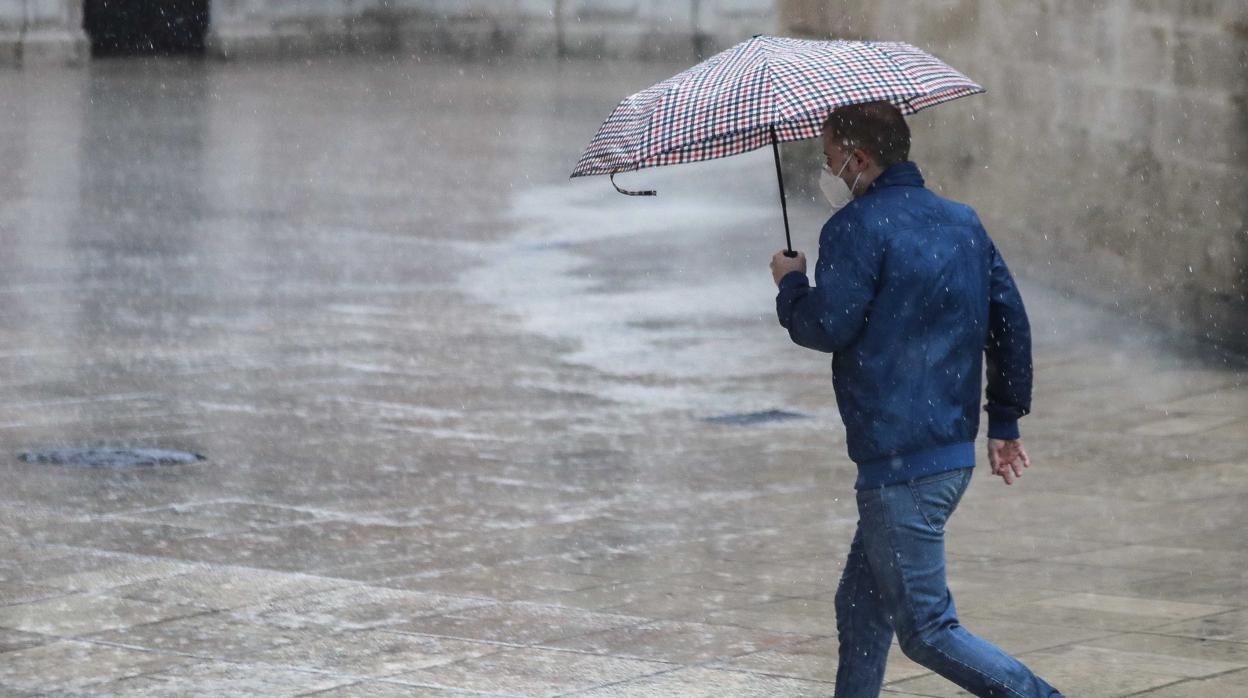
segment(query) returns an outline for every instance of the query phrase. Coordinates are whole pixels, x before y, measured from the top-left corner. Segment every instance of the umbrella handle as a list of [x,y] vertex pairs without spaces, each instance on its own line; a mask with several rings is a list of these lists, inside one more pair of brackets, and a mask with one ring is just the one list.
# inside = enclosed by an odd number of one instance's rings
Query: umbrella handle
[[610,173],[610,180],[612,184],[619,193],[634,196],[657,196],[657,191],[653,190],[640,190],[636,191],[621,189],[613,180],[615,172],[614,171]]

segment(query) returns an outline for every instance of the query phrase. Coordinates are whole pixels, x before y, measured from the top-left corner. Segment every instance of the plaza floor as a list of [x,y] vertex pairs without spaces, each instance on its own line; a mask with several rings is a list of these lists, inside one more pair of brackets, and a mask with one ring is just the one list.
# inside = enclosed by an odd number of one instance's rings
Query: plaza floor
[[[837,663],[833,595],[855,522],[853,476],[831,390],[828,356],[794,347],[776,321],[768,259],[783,243],[770,152],[621,176],[621,186],[659,189],[657,198],[620,197],[604,179],[566,180],[581,148],[618,99],[680,69],[666,64],[510,63],[377,58],[263,63],[101,61],[80,70],[0,71],[0,582],[0,695],[511,696],[830,696]],[[1024,279],[1035,340],[1036,396],[1022,430],[1034,467],[1010,488],[980,469],[947,531],[951,585],[965,626],[1014,653],[1070,696],[1248,696],[1248,367]],[[150,446],[197,451],[207,459],[190,465],[97,469],[25,463],[19,453],[52,446]],[[959,696],[957,688],[895,652],[888,665],[886,695]],[[791,201],[795,246],[813,255],[822,213],[813,200]],[[785,420],[733,419],[773,409],[794,414]]]

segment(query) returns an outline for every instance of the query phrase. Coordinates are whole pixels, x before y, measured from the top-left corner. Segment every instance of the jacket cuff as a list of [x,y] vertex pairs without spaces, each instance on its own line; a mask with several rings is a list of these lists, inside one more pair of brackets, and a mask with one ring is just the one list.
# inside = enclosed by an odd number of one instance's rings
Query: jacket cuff
[[782,291],[801,286],[809,286],[809,281],[807,275],[799,270],[794,270],[785,274],[780,280],[777,288]]
[[989,413],[988,428],[987,436],[990,438],[1004,440],[1014,440],[1020,438],[1020,434],[1017,419],[1012,419],[994,416]]

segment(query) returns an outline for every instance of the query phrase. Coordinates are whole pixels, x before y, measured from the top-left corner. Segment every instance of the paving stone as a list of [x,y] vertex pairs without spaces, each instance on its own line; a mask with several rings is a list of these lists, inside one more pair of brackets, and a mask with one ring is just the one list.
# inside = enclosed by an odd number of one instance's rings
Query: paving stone
[[349,684],[355,681],[351,678],[258,665],[215,662],[180,667],[175,671],[149,673],[109,684],[103,688],[116,695],[158,695],[203,696],[237,695],[296,696]]
[[1237,642],[1248,642],[1248,610],[1237,610],[1178,622],[1157,627],[1156,633]]
[[1116,597],[1100,594],[1081,593],[1043,599],[1032,603],[1036,605],[1092,611],[1100,611],[1128,615],[1142,615],[1150,617],[1171,619],[1207,616],[1230,609],[1210,605],[1140,599],[1133,597]]
[[974,616],[963,614],[966,618],[987,618],[1016,621],[1030,621],[1048,625],[1056,625],[1086,629],[1127,632],[1165,627],[1179,618],[1196,618],[1221,613],[1226,607],[1142,598],[1086,593],[1073,593],[1010,606],[1002,606],[986,610]]
[[705,623],[735,625],[786,633],[796,633],[810,635],[826,635],[835,634],[835,612],[833,602],[805,599],[786,599],[745,607],[712,612],[699,616],[691,616],[689,620],[698,620]]
[[1218,415],[1237,415],[1241,417],[1248,417],[1248,389],[1239,387],[1222,390],[1218,390],[1199,394],[1179,400],[1158,405],[1158,409],[1182,413],[1188,413]]
[[809,636],[787,633],[762,632],[743,628],[676,621],[659,621],[651,623],[629,626],[552,642],[548,646],[606,655],[629,657],[688,664],[697,663],[795,644],[809,639]]
[[768,696],[781,696],[794,698],[818,696],[824,698],[831,695],[832,684],[756,674],[748,672],[705,668],[685,668],[652,676],[635,679],[591,690],[578,694],[595,698],[655,695],[678,695],[693,698],[710,698],[714,696],[730,695],[757,698]]
[[1206,549],[1142,545],[1126,545],[1084,553],[1052,557],[1048,561],[1055,564],[1076,564],[1175,572],[1195,572],[1198,565],[1201,574],[1212,574],[1238,572],[1248,568],[1248,553],[1220,553],[1214,556]]
[[675,665],[664,663],[538,648],[515,648],[477,658],[399,675],[392,678],[449,688],[457,688],[494,693],[530,696],[554,696],[669,670]]
[[185,657],[157,654],[113,646],[68,640],[60,640],[52,643],[4,653],[0,668],[0,682],[8,686],[38,690],[56,689],[74,691],[93,687],[98,684],[165,668],[179,667],[189,662]]
[[1248,671],[1241,670],[1209,679],[1189,679],[1166,685],[1153,691],[1149,691],[1137,695],[1159,698],[1198,698],[1212,696],[1233,696],[1242,691],[1244,686],[1248,684]]
[[[1021,654],[1019,659],[1066,695],[1122,696],[1170,684],[1185,678],[1207,676],[1238,668],[1234,664],[1205,660],[1177,660],[1172,657],[1144,652],[1117,650],[1075,644],[1064,647]],[[962,695],[956,686],[935,675],[899,682],[889,687],[925,695],[942,696]]]
[[67,595],[65,590],[52,587],[28,584],[17,582],[0,582],[0,606],[6,606]]
[[0,607],[0,627],[52,635],[80,635],[203,613],[202,609],[173,605],[155,604],[93,594],[80,593],[10,606]]
[[473,568],[428,575],[415,575],[381,579],[373,584],[395,588],[450,593],[465,593],[507,600],[540,600],[550,594],[599,587],[611,580],[593,575],[571,574],[532,568],[523,568],[474,566]]
[[546,594],[533,601],[596,610],[610,609],[614,612],[656,618],[675,618],[702,612],[747,606],[777,599],[772,595],[700,588],[678,584],[666,579],[649,581],[633,581],[599,586],[581,590]]
[[418,618],[433,617],[450,612],[467,612],[479,607],[490,607],[493,602],[488,599],[466,597],[356,585],[302,595],[239,608],[232,611],[237,615],[280,628],[358,629],[388,627],[409,630]]
[[1206,660],[1228,665],[1248,665],[1248,643],[1214,641],[1201,638],[1177,637],[1151,633],[1137,633],[1117,634],[1091,640],[1079,641],[1079,645],[1152,654],[1170,658],[1168,662],[1181,667],[1190,659],[1195,663]]
[[220,502],[190,503],[161,508],[117,513],[115,517],[125,519],[133,519],[156,522],[218,533],[241,530],[262,528],[308,521],[316,518],[315,514],[290,508],[251,502],[228,501]]
[[128,562],[128,558],[118,555],[83,551],[67,555],[62,548],[55,557],[42,555],[28,561],[21,556],[22,564],[9,567],[0,571],[5,581],[22,582],[39,585],[46,580],[80,572],[103,569]]
[[648,620],[641,617],[589,611],[525,602],[508,602],[477,607],[441,615],[432,615],[391,626],[391,630],[478,640],[520,644],[550,643],[557,640],[609,629],[640,624]]
[[499,645],[376,630],[359,630],[330,634],[255,653],[250,656],[251,660],[260,663],[370,677],[385,677],[413,670],[432,667],[495,653],[505,649]]
[[[838,664],[838,642],[833,638],[821,638],[770,649],[765,649],[710,663],[709,667],[738,670],[770,675],[827,682],[831,683],[835,681]],[[898,652],[890,652],[885,679],[890,680],[926,673],[925,669],[912,664],[908,674],[904,666],[910,662]]]
[[955,580],[981,584],[1008,584],[1021,593],[1034,592],[1036,596],[1057,596],[1064,591],[1088,591],[1110,594],[1136,588],[1152,580],[1163,578],[1171,574],[1163,571],[1059,563],[1048,560],[1032,560],[1020,562],[986,559],[975,565],[964,559],[948,561],[948,575]]
[[5,629],[0,629],[0,652],[4,652],[36,646],[52,642],[56,639],[54,638],[38,634]]
[[248,659],[256,653],[278,646],[290,644],[308,639],[309,633],[304,630],[279,628],[225,613],[202,613],[197,615],[143,624],[85,635],[87,639],[157,652],[186,654],[209,659],[240,661]]
[[[1148,598],[1156,598],[1224,606],[1243,607],[1248,604],[1248,569],[1235,574],[1222,575],[1187,573],[1179,572],[1163,578],[1144,580],[1134,585],[1128,584],[1123,593]],[[1216,559],[1212,566],[1217,567]]]
[[76,592],[100,592],[141,581],[164,578],[193,572],[203,568],[197,565],[173,561],[153,559],[141,559],[123,562],[94,570],[44,578],[41,583],[48,586]]
[[285,598],[300,596],[352,585],[350,581],[299,574],[293,574],[237,567],[222,567],[202,566],[191,572],[118,586],[110,590],[109,595],[148,601],[200,607],[213,610],[223,610],[263,604]]
[[461,691],[418,686],[411,684],[406,684],[383,682],[359,682],[340,687],[308,694],[317,698],[464,698],[465,692]]

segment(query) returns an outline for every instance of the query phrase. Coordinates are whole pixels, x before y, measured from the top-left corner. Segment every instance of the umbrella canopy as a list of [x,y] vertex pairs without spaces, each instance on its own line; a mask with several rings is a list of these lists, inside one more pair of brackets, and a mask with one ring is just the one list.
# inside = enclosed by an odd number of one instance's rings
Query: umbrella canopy
[[933,56],[909,44],[897,42],[811,40],[758,35],[725,50],[676,75],[624,99],[608,117],[581,156],[570,177],[630,171],[653,166],[700,161],[747,152],[770,143],[818,137],[823,119],[836,107],[886,99],[907,115],[942,102],[985,91],[981,86]]
[[624,99],[601,126],[573,170],[571,177],[608,173],[618,192],[631,195],[654,196],[656,191],[626,191],[614,184],[614,173],[654,166],[699,161],[739,154],[772,143],[789,257],[793,256],[778,142],[819,137],[823,120],[833,109],[857,103],[887,100],[907,115],[936,104],[985,91],[981,86],[933,56],[905,42],[827,41],[756,35],[664,81]]

